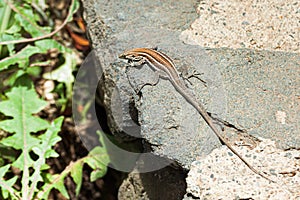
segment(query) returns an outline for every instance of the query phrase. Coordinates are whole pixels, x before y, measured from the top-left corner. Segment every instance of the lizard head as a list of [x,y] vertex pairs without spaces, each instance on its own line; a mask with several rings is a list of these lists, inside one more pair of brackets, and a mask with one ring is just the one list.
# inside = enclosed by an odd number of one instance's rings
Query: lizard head
[[131,49],[133,50],[126,51],[120,55],[119,54],[119,58],[124,59],[128,61],[128,63],[134,64],[135,63],[140,64],[144,61],[141,61],[144,59],[142,55],[140,54],[139,49]]

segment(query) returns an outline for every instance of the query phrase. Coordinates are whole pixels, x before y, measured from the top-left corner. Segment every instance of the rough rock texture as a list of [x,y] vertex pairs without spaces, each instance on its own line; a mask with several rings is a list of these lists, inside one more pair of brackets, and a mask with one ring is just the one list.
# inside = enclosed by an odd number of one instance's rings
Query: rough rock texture
[[295,148],[300,148],[300,136],[299,132],[300,118],[299,112],[300,108],[299,96],[300,90],[300,58],[299,54],[283,52],[279,52],[244,50],[221,49],[213,49],[208,53],[212,60],[214,60],[218,69],[222,75],[223,85],[227,99],[226,109],[227,113],[222,119],[226,121],[240,129],[247,131],[247,133],[253,136],[268,138],[272,138],[280,148],[286,149]]
[[190,29],[183,31],[182,36],[188,38],[190,42],[202,46],[214,48],[224,47],[237,48],[249,48],[263,50],[270,50],[295,52],[300,53],[300,9],[299,11],[300,3],[298,0],[287,0],[283,1],[277,0],[251,0],[247,1],[229,0],[224,1],[222,0],[201,0],[198,7],[199,18],[193,22]]
[[[235,156],[229,156],[227,148],[222,147],[210,153],[214,149],[222,145],[197,113],[174,89],[168,81],[162,79],[156,87],[145,86],[139,96],[133,91],[141,84],[155,81],[153,73],[146,65],[140,69],[131,69],[125,74],[125,63],[118,59],[118,55],[126,49],[137,47],[157,47],[173,59],[179,71],[183,73],[197,71],[206,84],[195,78],[190,79],[192,84],[187,83],[189,89],[222,126],[223,132],[239,152],[247,152],[244,157],[256,168],[274,176],[279,183],[285,182],[287,186],[299,186],[299,151],[285,152],[277,148],[289,149],[300,148],[299,122],[300,118],[299,92],[300,86],[300,54],[285,52],[273,52],[279,49],[299,52],[299,11],[293,10],[299,3],[289,0],[290,8],[282,6],[279,15],[285,13],[281,24],[274,18],[277,14],[267,13],[266,18],[258,17],[256,21],[251,18],[244,19],[243,26],[226,24],[218,30],[215,23],[197,23],[190,32],[181,32],[188,28],[196,17],[196,7],[199,7],[200,20],[216,20],[219,24],[224,19],[231,20],[235,14],[229,12],[235,9],[246,12],[246,16],[256,7],[246,8],[249,3],[238,1],[232,2],[232,9],[225,9],[229,4],[216,4],[203,1],[196,5],[194,1],[148,1],[132,0],[124,1],[91,0],[84,1],[85,15],[91,40],[104,73],[104,82],[98,85],[103,95],[103,103],[106,109],[110,130],[119,141],[128,143],[137,138],[143,138],[144,142],[139,144],[154,156],[176,162],[182,172],[186,169],[192,169],[189,175],[186,199],[204,197],[208,199],[225,198],[210,195],[218,194],[216,188],[225,195],[233,195],[234,199],[258,197],[259,192],[267,196],[286,194],[291,198],[297,196],[297,190],[293,188],[287,191],[285,187],[278,187],[254,176]],[[159,186],[161,197],[170,197],[167,199],[179,199],[172,195],[178,183],[167,176],[161,176],[165,180],[155,182],[156,178],[154,172],[145,179],[142,174],[138,176],[129,176],[120,189],[120,197],[146,197],[150,199],[161,199],[155,189]],[[267,23],[275,21],[279,23],[272,27],[276,29],[271,36],[280,40],[270,40],[266,43],[257,41],[265,35],[270,35]],[[188,43],[211,47],[224,45],[230,48],[215,48],[205,49],[199,46],[193,46]],[[247,49],[229,49],[244,46],[258,48],[262,51]],[[266,4],[261,5],[261,1],[252,1],[260,8],[266,8]],[[150,164],[147,169],[160,167],[155,161]],[[127,189],[139,184],[143,185],[137,190]],[[179,187],[175,194],[182,194],[184,187]],[[276,33],[289,34],[286,40]],[[256,138],[267,138],[276,142],[276,146],[268,140]],[[285,167],[287,163],[294,163],[292,168]],[[218,13],[210,8],[214,6],[218,8]],[[253,35],[246,35],[249,27]],[[235,143],[248,146],[238,148]],[[271,168],[269,161],[279,168]],[[258,22],[265,19],[263,26]],[[200,39],[189,34],[199,35]],[[132,195],[133,191],[137,192],[136,196]],[[277,5],[275,1],[269,5]],[[237,37],[230,36],[234,32]],[[257,148],[265,150],[257,152]],[[125,163],[127,158],[121,157]],[[248,26],[247,21],[253,20]],[[266,47],[271,51],[262,50]],[[215,37],[216,32],[221,36]],[[212,176],[211,168],[215,171]],[[287,174],[280,175],[281,171]],[[291,18],[293,23],[288,23]],[[253,159],[255,154],[258,159]],[[127,183],[133,183],[129,187]]]
[[[275,143],[270,140],[264,140],[255,148],[250,150],[244,146],[241,146],[236,148],[247,160],[255,165],[261,171],[265,172],[269,178],[277,182],[278,183],[271,183],[268,181],[255,174],[250,170],[236,157],[233,158],[232,154],[226,146],[215,150],[208,156],[204,159],[199,160],[193,163],[187,179],[188,188],[187,192],[194,197],[198,197],[201,199],[279,199],[283,200],[298,199],[300,198],[300,192],[299,188],[300,184],[300,175],[299,171],[300,163],[300,152],[296,150],[292,150],[284,151],[276,148]],[[230,166],[223,163],[233,163]],[[238,167],[242,165],[244,167]]]

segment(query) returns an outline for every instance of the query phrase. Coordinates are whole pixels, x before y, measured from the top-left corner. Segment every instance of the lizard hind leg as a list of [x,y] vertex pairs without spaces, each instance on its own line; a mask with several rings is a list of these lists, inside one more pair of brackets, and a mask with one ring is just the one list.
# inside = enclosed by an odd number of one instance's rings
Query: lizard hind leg
[[200,77],[204,74],[202,73],[200,73],[195,70],[194,70],[190,72],[189,72],[185,70],[184,72],[180,73],[180,77],[181,76],[183,80],[187,81],[190,85],[193,85],[191,81],[190,80],[191,78],[195,78],[199,80],[203,83],[205,87],[207,86],[207,82]]

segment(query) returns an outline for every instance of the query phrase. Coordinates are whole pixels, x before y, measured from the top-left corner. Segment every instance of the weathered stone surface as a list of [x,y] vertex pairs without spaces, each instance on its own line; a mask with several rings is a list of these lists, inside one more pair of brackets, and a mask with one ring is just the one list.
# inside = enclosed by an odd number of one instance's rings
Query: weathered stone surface
[[284,151],[275,147],[275,143],[270,140],[263,140],[256,148],[249,150],[246,146],[236,148],[244,157],[258,169],[264,172],[268,177],[277,183],[271,183],[267,180],[255,174],[248,168],[224,146],[221,148],[214,150],[210,155],[203,159],[197,161],[192,164],[191,169],[187,178],[187,192],[190,196],[197,197],[201,199],[283,199],[281,200],[298,199],[300,196],[299,188],[300,182],[300,175],[297,171],[299,166],[299,160],[300,152],[296,150],[292,150]]
[[[196,78],[191,79],[192,85],[188,84],[189,89],[206,108],[222,124],[223,132],[233,145],[237,142],[248,145],[253,148],[262,143],[254,137],[260,137],[269,139],[276,142],[276,147],[285,149],[300,148],[300,136],[299,132],[300,118],[299,96],[300,92],[300,54],[293,53],[246,49],[214,48],[207,49],[187,44],[191,39],[184,38],[181,32],[191,24],[192,19],[197,17],[193,1],[142,1],[138,0],[124,1],[112,1],[98,0],[96,1],[84,1],[85,15],[91,40],[104,71],[104,83],[99,85],[103,95],[103,103],[106,108],[109,126],[113,134],[122,141],[127,142],[135,138],[143,138],[146,144],[150,145],[153,154],[175,161],[182,168],[189,169],[193,161],[205,158],[212,150],[221,145],[216,137],[189,103],[177,93],[168,81],[162,80],[154,87],[147,86],[143,88],[141,96],[136,95],[133,89],[146,82],[155,82],[153,72],[146,65],[141,69],[131,69],[125,75],[125,63],[118,60],[118,55],[126,49],[137,47],[157,47],[172,58],[180,72],[190,72],[194,70],[204,74],[200,77],[206,82],[206,86]],[[223,169],[235,169],[235,177],[244,177],[245,166],[231,158],[221,163]],[[231,172],[222,172],[229,184],[219,189],[230,194],[228,186],[236,182],[226,175]],[[198,185],[197,181],[190,181],[187,191],[195,197],[200,197],[201,193],[193,193],[191,189]],[[149,185],[145,190],[146,196],[152,196],[156,185]],[[167,188],[168,184],[174,185],[173,178],[168,181],[159,183],[161,188]],[[143,182],[142,178],[133,176],[133,183],[148,184],[148,181]],[[200,164],[196,162],[198,169],[207,167],[204,160]],[[192,176],[197,177],[201,175],[200,171],[194,170]],[[227,148],[220,148],[221,153],[227,153]],[[201,187],[205,188],[207,184],[203,182]],[[260,163],[254,163],[255,168]],[[130,189],[127,195],[131,196]],[[142,197],[143,193],[136,196]],[[259,181],[259,187],[263,187]],[[169,189],[166,193],[172,193]]]
[[257,51],[242,49],[237,50],[223,49],[214,49],[209,54],[215,62],[222,75],[224,87],[226,91],[227,101],[227,114],[223,119],[252,135],[274,140],[279,147],[285,149],[296,148],[300,148],[300,104],[299,100],[300,88],[300,54],[281,52]]

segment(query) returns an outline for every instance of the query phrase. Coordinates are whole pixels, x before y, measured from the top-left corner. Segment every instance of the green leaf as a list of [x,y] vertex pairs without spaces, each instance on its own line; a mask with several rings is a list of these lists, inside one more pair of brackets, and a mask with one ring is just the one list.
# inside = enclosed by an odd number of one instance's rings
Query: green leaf
[[46,106],[48,103],[38,98],[38,96],[35,91],[31,80],[26,76],[21,76],[16,82],[15,86],[10,90],[12,91],[6,93],[7,100],[0,102],[0,112],[13,119],[7,119],[0,122],[0,128],[12,134],[6,138],[2,139],[0,142],[1,143],[6,146],[22,150],[21,154],[16,161],[11,164],[22,171],[23,171],[21,183],[22,183],[22,197],[28,200],[29,180],[29,168],[33,167],[35,162],[31,157],[30,153],[33,147],[40,145],[40,140],[35,136],[31,134],[45,129],[49,126],[48,122],[38,117],[31,115],[38,112]]
[[12,56],[0,60],[0,71],[1,71],[8,68],[11,64],[12,65],[18,64],[20,68],[27,68],[25,67],[29,66],[29,58],[34,54],[40,53],[41,52],[39,48],[29,45],[27,45],[27,46],[17,53]]
[[46,174],[46,176],[49,181],[49,183],[46,183],[38,193],[37,196],[40,199],[48,199],[48,196],[50,192],[53,188],[56,188],[64,197],[68,199],[70,198],[66,189],[64,185],[64,180],[65,178],[68,174],[70,169],[67,167],[62,173],[53,175],[49,174]]
[[6,165],[0,168],[0,188],[2,188],[2,197],[3,195],[4,199],[8,199],[8,198],[10,194],[14,196],[13,194],[16,192],[13,186],[15,183],[17,179],[17,176],[14,177],[8,180],[4,180],[4,176],[7,172],[10,167],[10,165]]
[[[40,66],[32,66],[34,67],[30,67],[26,69],[26,72],[30,75],[34,77],[39,78],[39,76],[42,70]],[[47,62],[43,62],[45,63],[49,63],[48,60]],[[37,64],[36,62],[35,64]]]
[[36,154],[41,156],[41,154],[44,158],[57,157],[59,156],[52,147],[58,142],[62,139],[61,138],[58,134],[58,132],[59,132],[64,118],[63,117],[59,117],[52,122],[50,127],[47,129],[46,133],[41,135],[38,137],[41,142],[39,145],[34,147],[33,150]]
[[54,186],[49,183],[51,183],[55,180],[55,176],[59,176],[57,175],[53,175],[49,173],[46,173],[45,175],[46,179],[45,177],[45,183],[41,189],[37,194],[36,197],[38,198],[35,198],[40,200],[47,199],[48,199],[48,196],[53,187]]
[[12,35],[16,34],[19,35],[19,31],[20,33],[22,27],[20,25],[16,20],[13,25],[8,29],[4,32],[11,35]]
[[4,177],[4,176],[10,167],[10,165],[6,165],[0,168],[0,177]]
[[57,142],[61,140],[61,138],[58,134],[64,118],[63,117],[59,117],[52,122],[50,126],[47,130],[45,134],[40,135],[38,138],[40,141],[39,145],[35,146],[32,148],[35,153],[39,156],[38,160],[35,161],[34,166],[34,172],[30,179],[32,183],[31,186],[31,194],[32,194],[37,191],[37,184],[39,181],[43,181],[41,174],[41,171],[50,167],[46,164],[46,159],[52,157],[56,157],[60,156],[54,151],[53,147]]
[[106,151],[107,150],[102,147],[98,146],[94,148],[93,148],[88,155],[88,156],[85,160],[85,161],[88,165],[94,169],[96,169],[96,168],[104,165],[105,167],[109,162],[109,158]]
[[88,164],[93,170],[90,177],[91,181],[94,181],[102,177],[106,174],[107,170],[107,167],[109,162],[109,158],[107,154],[106,149],[104,149],[101,147],[98,146],[94,148],[84,160],[84,162]]
[[107,167],[110,161],[109,155],[108,155],[106,147],[102,133],[99,131],[97,131],[97,133],[99,137],[99,142],[100,142],[102,146],[98,146],[92,149],[89,153],[87,157],[85,158],[84,162],[88,164],[93,170],[90,176],[90,178],[92,182],[102,177],[106,174],[107,170]]
[[[21,35],[20,33],[15,33],[12,35],[4,33],[1,35],[0,33],[0,41],[9,41],[13,40],[24,39]],[[6,45],[9,52],[9,55],[12,56],[15,54],[15,45],[13,44],[8,44]]]
[[106,174],[107,170],[107,169],[104,165],[103,168],[93,170],[90,176],[90,180],[93,182],[100,178],[101,178]]
[[[43,187],[38,194],[39,199],[47,199],[50,191],[54,188],[58,189],[66,198],[68,198],[67,194],[65,190],[65,186],[62,184],[64,179],[65,179],[66,175],[70,174],[76,184],[76,195],[79,194],[82,183],[82,169],[84,163],[88,164],[93,170],[90,177],[91,181],[94,181],[102,177],[106,174],[108,164],[110,161],[106,149],[104,144],[102,147],[98,146],[93,149],[86,157],[80,159],[75,162],[71,162],[65,170],[59,175],[54,175],[46,174],[51,183],[46,183]],[[103,142],[102,134],[98,131],[97,133],[99,136],[99,142]]]
[[64,179],[67,174],[63,175],[54,185],[54,189],[55,187],[64,197],[68,199],[70,198],[66,189],[64,185]]
[[60,67],[53,71],[48,73],[43,74],[43,78],[54,80],[58,80],[56,81],[61,82],[68,84],[73,83],[74,81],[74,77],[72,73],[73,69],[74,67],[75,69],[76,64],[74,60],[75,56],[74,54],[65,53],[65,63],[60,66]]
[[23,71],[25,70],[19,69],[21,70],[17,70],[14,74],[13,72],[4,82],[4,85],[11,86],[13,86],[16,80],[27,72]]
[[65,61],[62,65],[55,70],[44,74],[43,77],[43,78],[47,79],[56,80],[56,81],[65,83],[67,92],[67,99],[71,99],[72,93],[72,84],[74,81],[74,77],[72,72],[76,65],[76,57],[75,53],[70,53],[66,52],[65,54],[64,52]]
[[76,196],[78,196],[78,194],[79,194],[82,183],[82,175],[83,163],[81,162],[76,162],[72,168],[70,174],[76,184]]
[[16,149],[23,149],[25,145],[29,150],[34,146],[39,144],[39,140],[35,137],[34,137],[29,133],[36,132],[46,129],[49,126],[47,121],[35,116],[32,116],[32,114],[36,113],[43,109],[48,103],[38,98],[31,81],[24,76],[22,77],[18,79],[21,84],[13,87],[11,91],[6,93],[8,100],[0,102],[0,111],[7,116],[13,117],[13,119],[8,119],[0,122],[0,128],[6,131],[12,133],[16,133],[9,137],[5,138],[0,142],[3,144],[12,147]]
[[74,0],[73,4],[70,6],[70,13],[71,13],[68,17],[67,21],[69,22],[73,20],[73,14],[76,13],[80,5],[79,1],[78,0]]
[[43,52],[47,52],[50,49],[57,49],[58,51],[63,53],[68,52],[73,52],[70,49],[65,47],[56,41],[51,39],[43,39],[45,40],[40,40],[35,42],[35,46],[40,48],[39,49]]
[[109,155],[108,155],[104,141],[102,133],[100,131],[96,131],[99,136],[99,141],[102,145],[103,146],[98,146],[94,148],[90,151],[88,155],[84,160],[84,162],[88,164],[93,170],[90,176],[90,178],[92,182],[102,177],[106,174],[107,170],[107,167],[110,161]]
[[50,33],[51,29],[50,27],[42,27],[37,24],[38,20],[39,22],[39,17],[37,14],[33,13],[33,9],[27,4],[22,4],[22,8],[21,6],[17,6],[18,9],[20,13],[15,13],[15,19],[29,34],[33,37],[35,37],[47,34],[48,33]]
[[[79,160],[69,168],[67,167],[61,175],[52,175],[42,170],[50,169],[46,162],[47,158],[59,156],[53,147],[61,139],[58,134],[63,121],[62,117],[55,120],[50,124],[35,114],[40,112],[48,103],[39,98],[31,81],[26,74],[36,75],[40,73],[39,68],[29,68],[30,61],[30,57],[35,54],[47,53],[51,48],[55,48],[63,54],[66,62],[61,66],[62,70],[60,72],[64,74],[67,72],[67,77],[62,77],[54,73],[56,79],[66,84],[67,89],[71,95],[72,85],[74,78],[72,72],[75,66],[75,62],[74,55],[70,49],[51,39],[47,39],[34,42],[34,46],[28,45],[23,48],[17,53],[15,53],[15,44],[8,44],[3,50],[7,55],[7,49],[10,56],[0,60],[0,71],[7,69],[12,69],[17,67],[21,68],[9,78],[8,82],[10,85],[14,84],[11,90],[5,94],[5,100],[0,103],[0,112],[6,116],[4,120],[0,121],[0,128],[10,133],[9,136],[0,140],[0,144],[11,149],[21,150],[21,154],[12,161],[12,164],[0,169],[0,183],[2,195],[5,199],[33,199],[41,189],[37,184],[43,181],[42,188],[49,187],[44,192],[44,199],[48,199],[49,192],[54,188],[61,192],[66,198],[70,198],[64,184],[64,179],[70,173],[76,185],[76,194],[79,194],[82,182],[82,172],[83,160]],[[23,2],[13,2],[20,13],[13,13],[8,24],[0,35],[0,41],[24,39],[21,34],[24,34],[24,30],[33,37],[44,35],[50,32],[51,27],[42,27],[38,24],[41,15],[37,14],[29,5],[30,0]],[[21,176],[16,176],[8,180],[3,179],[11,166],[18,168],[22,172]],[[70,14],[66,20],[72,21],[72,14],[79,8],[79,2],[75,0],[70,7]],[[21,191],[13,187],[18,177],[21,177]],[[46,181],[47,176],[51,180],[51,185]]]
[[[9,189],[3,190],[2,194],[3,194],[4,199],[8,199],[9,196],[11,196],[15,198],[16,199],[18,199],[17,196],[14,195],[19,193],[16,191],[15,190],[13,187],[13,186],[16,182],[18,177],[16,176],[14,177],[10,179],[5,181],[6,186],[10,188]],[[14,192],[15,194],[12,193]]]
[[[45,40],[40,40],[35,42],[35,46],[28,45],[22,49],[22,50],[17,53],[12,55],[12,56],[0,60],[0,71],[7,69],[10,65],[14,65],[18,64],[18,67],[26,69],[29,65],[29,58],[33,55],[38,53],[43,54],[41,53],[46,53],[50,49],[57,49],[61,52],[64,53],[67,61],[64,65],[63,67],[69,66],[72,70],[74,69],[76,65],[74,55],[70,49],[65,47],[59,43],[54,40],[50,39],[43,39]],[[74,82],[74,79],[73,74],[66,82],[70,82],[70,79]],[[10,36],[6,39],[8,40],[13,39],[13,38],[14,37]],[[5,35],[1,36],[4,37]],[[70,74],[69,71],[68,74]]]
[[64,171],[58,175],[53,175],[47,174],[47,177],[50,181],[50,183],[46,183],[38,194],[39,199],[48,199],[49,192],[54,188],[55,188],[61,192],[64,197],[69,198],[69,196],[65,187],[63,183],[66,176],[70,173],[71,176],[76,184],[76,195],[78,195],[79,194],[82,183],[82,177],[83,159],[77,160],[75,163],[71,162],[68,167],[66,167]]

